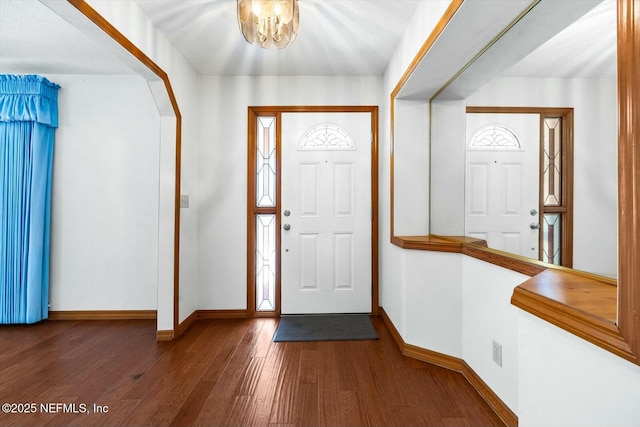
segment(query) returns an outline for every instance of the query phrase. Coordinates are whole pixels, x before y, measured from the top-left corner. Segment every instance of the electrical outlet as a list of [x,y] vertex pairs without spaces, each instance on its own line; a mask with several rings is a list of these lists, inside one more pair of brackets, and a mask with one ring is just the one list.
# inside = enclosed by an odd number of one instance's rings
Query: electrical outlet
[[180,196],[180,208],[189,208],[189,195],[184,195],[184,194]]
[[498,343],[494,340],[493,343],[493,361],[502,368],[502,345]]

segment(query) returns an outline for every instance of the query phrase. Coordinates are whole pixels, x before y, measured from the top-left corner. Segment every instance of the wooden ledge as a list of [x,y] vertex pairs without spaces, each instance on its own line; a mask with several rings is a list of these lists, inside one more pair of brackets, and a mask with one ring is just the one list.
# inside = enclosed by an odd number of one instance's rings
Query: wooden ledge
[[462,253],[462,243],[454,241],[439,236],[429,235],[424,236],[392,236],[391,243],[404,249],[423,250],[428,251],[447,252]]
[[617,316],[617,288],[602,282],[561,271],[547,270],[524,282],[515,289],[518,295],[534,294],[542,298],[550,304],[557,306],[559,310],[570,308],[572,311],[581,312],[583,316],[588,316],[603,320],[612,324],[616,324]]
[[638,364],[639,362],[617,326],[617,291],[616,280],[507,253],[489,248],[482,241],[461,236],[394,236],[391,241],[400,248],[459,253],[532,277],[514,289],[511,302],[515,306],[619,356]]
[[513,305],[617,355],[638,364],[637,359],[616,324],[617,312],[617,287],[597,280],[563,271],[556,271],[549,269],[531,278],[515,288],[511,300]]
[[482,260],[486,262],[516,271],[531,276],[535,275],[545,270],[550,265],[541,262],[495,250],[487,247],[486,241],[464,236],[452,236],[425,235],[421,236],[392,236],[391,243],[401,248],[406,249],[443,252],[461,253]]

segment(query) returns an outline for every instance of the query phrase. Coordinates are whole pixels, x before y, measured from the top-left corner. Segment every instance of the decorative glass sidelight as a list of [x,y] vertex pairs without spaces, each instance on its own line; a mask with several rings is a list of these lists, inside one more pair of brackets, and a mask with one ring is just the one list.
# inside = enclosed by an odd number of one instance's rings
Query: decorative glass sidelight
[[558,213],[543,214],[542,238],[543,248],[543,261],[553,264],[560,265],[561,261],[560,257],[561,253],[561,215]]
[[560,212],[564,207],[562,196],[562,158],[563,154],[562,127],[562,117],[543,117],[542,124],[543,133],[542,138],[543,151],[542,156],[542,202],[542,248],[541,257],[543,261],[561,266],[562,244],[562,228],[564,213]]
[[562,122],[561,118],[553,117],[544,117],[543,138],[543,198],[545,206],[560,206],[562,202],[561,197],[562,148],[561,138]]
[[256,311],[275,311],[276,259],[276,216],[273,214],[260,214],[256,216],[256,252],[255,256],[256,292]]
[[276,117],[272,116],[258,116],[256,126],[257,131],[256,140],[256,205],[259,207],[275,207],[276,203],[276,121]]
[[256,116],[255,153],[255,204],[254,208],[255,234],[255,256],[254,260],[255,270],[255,310],[263,312],[276,311],[276,301],[275,296],[276,290],[277,250],[276,219],[277,185],[277,156],[276,137],[277,115],[272,115]]

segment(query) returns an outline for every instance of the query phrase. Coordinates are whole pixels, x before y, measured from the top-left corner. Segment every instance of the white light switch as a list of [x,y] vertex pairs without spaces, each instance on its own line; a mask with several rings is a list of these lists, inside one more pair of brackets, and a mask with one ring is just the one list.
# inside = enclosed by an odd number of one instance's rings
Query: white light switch
[[180,198],[180,208],[189,208],[189,195],[181,195]]

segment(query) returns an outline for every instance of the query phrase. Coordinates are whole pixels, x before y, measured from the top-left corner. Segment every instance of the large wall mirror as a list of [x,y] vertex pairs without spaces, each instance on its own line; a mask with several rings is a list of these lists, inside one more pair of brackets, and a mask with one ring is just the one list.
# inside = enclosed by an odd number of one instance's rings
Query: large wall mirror
[[[555,2],[540,2],[432,100],[432,145],[431,194],[437,196],[432,202],[430,229],[433,234],[470,236],[485,242],[491,248],[612,278],[617,277],[617,143],[616,0],[572,2],[573,15],[564,13]],[[448,162],[461,163],[463,172],[453,177],[436,166]],[[464,207],[452,220],[452,209],[441,209],[451,205]],[[454,180],[456,192],[444,190],[449,180]],[[454,129],[450,122],[465,123],[464,132],[458,127]],[[547,34],[539,28],[550,28]]]
[[[617,157],[616,0],[581,0],[560,2],[538,1],[513,2],[507,11],[503,2],[482,2],[483,11],[475,10],[473,2],[466,2],[458,9],[450,26],[481,19],[480,12],[502,17],[500,24],[481,34],[468,33],[466,39],[474,39],[475,56],[453,73],[454,77],[443,82],[431,78],[431,88],[419,68],[437,76],[432,70],[443,65],[428,65],[446,46],[434,45],[396,95],[394,117],[395,235],[469,236],[493,249],[613,278],[617,277]],[[415,191],[407,192],[410,182],[415,189],[428,188],[428,197],[416,203]],[[419,164],[429,164],[429,173],[417,176],[402,172],[416,169]],[[451,44],[457,48],[461,35],[450,35]],[[426,138],[419,132],[430,132]],[[415,142],[429,140],[427,145]]]

